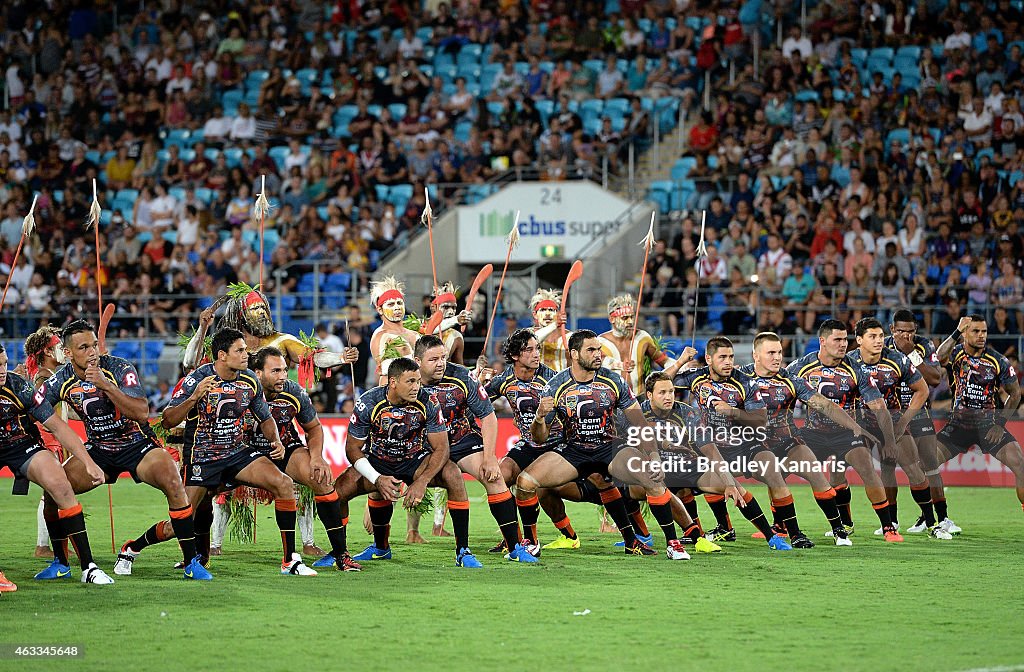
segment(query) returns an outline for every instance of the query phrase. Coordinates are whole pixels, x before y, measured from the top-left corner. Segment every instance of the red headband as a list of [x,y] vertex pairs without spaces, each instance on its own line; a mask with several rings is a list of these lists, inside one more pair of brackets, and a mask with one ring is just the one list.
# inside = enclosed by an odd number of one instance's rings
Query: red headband
[[247,308],[256,305],[263,304],[263,299],[257,291],[252,291],[247,294],[244,300],[244,306]]
[[534,312],[537,312],[543,309],[549,309],[558,310],[558,305],[552,300],[541,300],[537,305]]
[[614,310],[609,313],[609,317],[613,318],[620,318],[633,315],[633,307],[629,306],[623,306]]
[[433,299],[432,302],[433,305],[441,305],[447,303],[457,303],[457,297],[452,293],[442,293]]
[[394,299],[404,299],[404,295],[398,290],[392,289],[384,292],[377,300],[376,305],[378,308],[388,301]]
[[[39,370],[39,356],[43,354],[45,351],[29,356],[26,360],[26,372],[28,373],[30,380],[34,379]],[[57,335],[52,335],[47,347],[48,350],[51,347],[60,345],[61,341]]]

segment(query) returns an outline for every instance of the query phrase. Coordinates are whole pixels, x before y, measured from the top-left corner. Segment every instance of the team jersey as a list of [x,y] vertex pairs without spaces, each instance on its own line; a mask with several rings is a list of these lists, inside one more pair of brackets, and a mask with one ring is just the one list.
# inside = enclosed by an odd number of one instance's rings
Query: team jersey
[[434,398],[434,403],[441,409],[444,423],[447,427],[449,444],[454,445],[471,434],[480,434],[480,430],[474,419],[481,419],[493,413],[494,409],[486,393],[476,380],[471,378],[466,367],[449,362],[441,380],[431,385],[423,385],[422,389]]
[[378,386],[367,391],[355,403],[348,430],[349,435],[356,439],[364,441],[363,453],[384,461],[394,463],[417,458],[431,451],[425,434],[446,432],[445,421],[441,410],[422,387],[415,402],[392,404],[387,398],[387,386]]
[[644,399],[639,405],[649,423],[657,428],[673,428],[671,433],[667,432],[662,434],[668,438],[668,450],[693,449],[691,438],[692,430],[699,426],[700,421],[699,414],[690,406],[676,400],[672,407],[666,415],[661,415],[655,412],[650,399]]
[[755,365],[751,363],[740,368],[742,372],[750,376],[757,387],[767,410],[769,438],[774,439],[793,437],[793,417],[797,401],[801,401],[807,406],[816,392],[803,378],[791,376],[784,367],[776,374],[765,376],[757,375]]
[[26,379],[8,370],[5,384],[0,389],[0,444],[5,448],[29,444],[40,444],[41,438],[35,421],[43,424],[54,415],[54,410],[42,394],[37,394]]
[[[935,367],[939,367],[940,365],[935,347],[931,340],[920,336],[914,335],[914,347],[916,352],[921,356],[923,364]],[[907,408],[913,396],[913,393],[908,385],[901,383],[899,387],[900,402],[902,408]],[[901,352],[896,347],[891,336],[885,339],[884,346],[897,352]],[[931,398],[930,394],[923,408],[931,408]],[[922,410],[917,417],[927,417]]]
[[491,400],[503,397],[508,401],[513,413],[513,420],[521,435],[521,440],[531,447],[545,447],[560,443],[562,430],[560,423],[556,421],[549,429],[549,437],[543,445],[533,441],[530,431],[530,427],[535,417],[541,394],[549,381],[556,375],[555,371],[541,364],[532,379],[527,381],[517,378],[512,365],[508,366],[491,380],[484,389]]
[[607,368],[601,367],[595,373],[593,380],[578,383],[572,376],[571,367],[560,371],[549,381],[541,396],[554,398],[555,408],[545,419],[550,426],[557,418],[561,423],[565,442],[581,450],[594,451],[623,439],[622,428],[617,425],[616,418],[619,412],[634,406],[636,399],[621,377]]
[[[37,395],[52,407],[64,401],[77,415],[84,425],[89,448],[110,452],[117,452],[144,442],[155,440],[155,435],[147,422],[142,424],[123,415],[107,395],[93,384],[80,378],[75,372],[72,363],[68,362],[62,366],[45,382],[38,388]],[[131,363],[124,359],[108,355],[101,355],[98,364],[103,376],[112,382],[128,397],[146,399],[146,393],[140,382],[137,371]]]
[[859,348],[848,354],[851,360],[871,376],[878,390],[890,411],[900,411],[906,408],[902,401],[900,390],[902,386],[910,386],[921,380],[922,376],[910,360],[900,352],[887,348],[883,348],[878,362],[874,364],[866,364]]
[[[264,389],[264,396],[277,426],[281,441],[287,450],[305,446],[305,442],[299,433],[296,421],[301,425],[308,424],[317,418],[316,411],[306,391],[291,379],[285,381],[284,390],[270,399]],[[250,436],[250,441],[253,447],[269,453],[272,449],[270,443],[263,434],[258,423],[253,423]]]
[[[820,361],[817,351],[794,361],[787,368],[788,374],[792,377],[804,378],[813,390],[836,403],[853,416],[861,406],[882,398],[871,376],[858,365],[854,364],[847,354],[836,366],[826,366]],[[822,413],[810,409],[808,413],[806,427],[831,431],[844,429],[840,426]]]
[[983,353],[978,357],[968,355],[962,344],[958,344],[952,350],[947,368],[953,395],[952,408],[955,422],[962,426],[975,426],[990,423],[997,405],[997,398],[1003,385],[1017,383],[1015,370],[1006,358],[990,347],[986,347]]
[[731,445],[743,444],[741,429],[745,426],[730,417],[715,410],[714,404],[718,401],[723,401],[735,408],[749,412],[766,409],[759,390],[751,377],[737,369],[725,380],[717,381],[712,379],[709,367],[703,367],[696,369],[691,369],[676,375],[673,382],[678,392],[689,392],[691,405],[699,412],[702,426],[711,430],[716,442]]
[[251,411],[257,425],[273,417],[255,373],[248,369],[239,372],[235,380],[224,380],[217,373],[213,364],[205,364],[184,377],[177,386],[167,407],[172,408],[184,403],[205,378],[212,376],[216,378],[214,387],[186,413],[183,448],[189,464],[203,463],[228,457],[249,448],[249,433],[246,428],[246,412]]

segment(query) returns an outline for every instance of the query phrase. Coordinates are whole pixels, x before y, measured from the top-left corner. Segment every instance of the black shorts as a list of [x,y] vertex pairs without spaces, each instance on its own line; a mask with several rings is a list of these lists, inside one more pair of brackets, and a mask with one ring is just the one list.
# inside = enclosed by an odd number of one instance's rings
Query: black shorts
[[381,474],[395,478],[402,481],[408,485],[411,485],[420,466],[429,456],[429,451],[407,459],[395,461],[388,461],[382,460],[372,455],[367,455],[367,459],[373,468]]
[[593,473],[597,473],[605,476],[609,476],[608,467],[618,453],[626,444],[622,441],[614,441],[595,449],[576,446],[568,443],[560,445],[554,450],[575,468],[579,476],[586,477]]
[[851,431],[843,428],[837,430],[829,429],[804,428],[799,431],[798,438],[809,447],[819,461],[827,460],[832,455],[839,459],[843,459],[850,450],[869,446],[863,437],[854,436]]
[[683,489],[690,489],[695,496],[701,492],[698,486],[699,478],[710,471],[711,465],[709,460],[696,453],[683,450],[666,450],[659,451],[659,456],[662,462],[662,470],[664,474],[664,483],[666,487],[675,492]]
[[455,444],[450,446],[450,460],[456,464],[465,457],[483,451],[483,443],[482,436],[474,433],[471,433],[461,439]]
[[115,483],[121,473],[128,472],[136,483],[142,482],[137,473],[138,466],[147,454],[155,449],[163,449],[156,442],[149,440],[116,452],[94,449],[89,449],[89,455],[106,475],[106,483]]
[[505,456],[515,462],[520,471],[524,470],[537,459],[545,453],[552,452],[557,444],[545,447],[538,447],[532,446],[524,441],[518,441]]
[[0,446],[0,468],[6,467],[10,468],[15,478],[22,478],[27,477],[27,471],[29,463],[38,452],[48,452],[46,448],[40,443],[36,442],[23,442],[9,446]]
[[1005,446],[1016,442],[1016,438],[1003,427],[1000,437],[994,442],[989,441],[986,437],[991,425],[984,427],[965,427],[951,422],[945,425],[938,435],[938,440],[949,449],[952,456],[967,452],[972,446],[977,445],[983,453],[994,455]]
[[798,439],[792,436],[777,436],[779,437],[769,438],[765,443],[766,449],[779,459],[786,459],[790,451],[803,444]]
[[248,448],[224,458],[198,463],[189,463],[183,464],[184,478],[184,485],[204,487],[208,489],[223,485],[234,485],[238,475],[243,469],[262,457],[267,457],[262,451],[256,449]]
[[295,451],[307,449],[307,447],[301,444],[297,444],[289,447],[286,447],[284,456],[279,460],[271,460],[280,471],[285,472],[287,465]]
[[929,413],[920,410],[908,426],[908,431],[913,438],[928,436],[936,436],[936,432],[934,422]]

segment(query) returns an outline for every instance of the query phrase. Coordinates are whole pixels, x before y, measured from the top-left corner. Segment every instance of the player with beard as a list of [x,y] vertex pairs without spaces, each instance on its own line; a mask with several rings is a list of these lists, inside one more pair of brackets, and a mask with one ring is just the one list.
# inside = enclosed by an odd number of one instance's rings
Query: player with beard
[[[726,337],[713,337],[707,342],[705,358],[709,366],[691,370],[676,376],[673,382],[678,393],[689,393],[693,405],[700,414],[703,425],[713,431],[713,441],[727,462],[744,461],[753,469],[742,468],[733,474],[748,473],[768,486],[773,504],[791,536],[790,544],[772,529],[753,496],[747,493],[747,506],[742,509],[743,514],[764,536],[772,550],[791,550],[795,548],[813,548],[814,544],[799,529],[792,495],[771,453],[761,437],[768,423],[766,407],[759,390],[752,378],[735,368],[733,343]],[[713,542],[735,535],[734,531],[717,528],[707,533]]]
[[[652,512],[666,536],[666,555],[672,560],[690,559],[684,545],[677,536],[670,505],[671,494],[664,485],[664,475],[649,468],[629,468],[635,457],[641,466],[660,462],[656,445],[651,441],[642,441],[643,451],[626,445],[626,438],[616,420],[620,413],[631,427],[640,432],[650,427],[635,398],[619,375],[602,366],[604,356],[601,343],[595,332],[579,329],[569,340],[570,366],[553,377],[544,389],[530,430],[533,441],[541,445],[548,440],[552,423],[558,418],[562,426],[564,441],[555,451],[545,453],[519,474],[516,501],[526,530],[536,524],[539,510],[538,489],[558,487],[592,473],[615,477],[630,485],[638,485],[644,488]],[[627,555],[652,555],[656,552],[638,539],[626,512],[621,492],[612,483],[604,483],[600,493],[601,499],[622,535]]]
[[370,338],[370,348],[371,354],[377,363],[379,376],[388,374],[382,364],[385,352],[390,349],[394,350],[398,356],[412,356],[412,350],[421,334],[405,327],[403,323],[406,313],[404,290],[404,284],[392,276],[388,276],[370,283],[370,297],[376,311],[382,321],[381,326],[376,329]]
[[[644,383],[648,398],[640,402],[641,409],[652,426],[663,429],[675,427],[675,436],[682,435],[688,439],[677,443],[669,440],[662,443],[659,453],[664,457],[674,454],[691,458],[697,455],[685,432],[700,421],[693,408],[676,400],[675,389],[672,376],[666,371],[655,371],[648,375]],[[671,503],[674,518],[683,530],[683,540],[693,544],[696,551],[707,553],[721,551],[721,547],[705,538],[697,514],[693,491],[701,491],[695,482],[692,487],[679,487],[680,484],[669,484],[674,493]],[[721,459],[720,454],[716,454],[714,459]],[[735,501],[743,502],[742,495]]]
[[[57,510],[56,518],[46,520],[58,558],[51,565],[53,575],[35,577],[53,579],[68,577],[71,573],[67,558],[67,541],[72,543],[81,562],[82,582],[99,585],[112,584],[113,580],[94,564],[86,528],[84,515],[71,484],[55,456],[42,445],[36,423],[43,425],[75,458],[87,483],[94,487],[104,482],[104,472],[92,459],[79,438],[69,426],[57,416],[43,393],[35,393],[27,380],[7,370],[8,354],[0,343],[0,468],[9,467],[16,478],[23,478],[40,485]],[[17,591],[17,586],[0,572],[0,593]]]
[[[565,315],[559,312],[560,292],[556,290],[539,289],[531,299],[530,306],[534,333],[541,348],[541,363],[556,372],[565,369],[569,364],[568,354],[563,345],[560,329],[565,323]],[[618,349],[609,341],[599,336],[598,338],[604,353],[604,365],[611,370],[620,372],[622,365]],[[566,331],[566,340],[574,332]]]
[[[762,332],[755,336],[753,344],[753,363],[739,369],[753,378],[767,407],[769,432],[766,446],[777,458],[804,465],[813,465],[817,460],[814,454],[798,436],[793,421],[797,401],[803,402],[807,408],[826,415],[839,425],[851,431],[855,437],[865,433],[854,419],[840,407],[811,388],[805,379],[791,376],[783,367],[783,348],[781,338],[773,332]],[[852,546],[842,524],[836,503],[836,492],[822,471],[811,469],[791,472],[807,481],[811,485],[816,502],[826,518],[837,546]],[[781,520],[776,520],[778,531],[782,529]]]
[[[907,429],[915,442],[922,465],[929,480],[931,496],[938,524],[951,534],[956,535],[963,531],[949,517],[937,446],[936,431],[930,412],[931,400],[929,395],[924,407],[913,417]],[[891,336],[886,339],[885,347],[898,351],[907,357],[916,368],[929,388],[935,388],[941,381],[941,370],[935,348],[931,340],[917,335],[918,325],[914,312],[902,309],[894,312],[890,329]],[[905,409],[913,399],[913,390],[901,383],[899,391],[901,404]],[[890,463],[883,463],[881,472],[883,483],[893,482],[895,466]],[[923,516],[906,530],[911,533],[928,532]],[[896,488],[887,486],[886,490],[891,506],[896,504]]]
[[[59,336],[61,329],[49,325],[45,325],[26,338],[24,343],[25,363],[25,373],[33,388],[38,387],[66,362],[62,343]],[[37,543],[34,553],[35,557],[51,559],[55,556],[49,546],[49,536],[44,515],[44,504],[41,496],[37,512]],[[59,461],[63,462],[64,457],[61,443],[38,422],[37,427],[45,447],[56,455]],[[63,406],[59,405],[55,409],[61,420],[66,420],[66,413]]]
[[[679,358],[675,360],[659,349],[653,337],[645,330],[638,328],[633,338],[633,330],[635,315],[635,303],[632,295],[624,294],[610,299],[607,306],[611,329],[600,336],[615,347],[618,357],[624,364],[624,370],[629,369],[628,375],[624,377],[639,399],[645,394],[645,376],[650,372],[651,364],[657,364],[672,377],[683,366],[696,356],[697,351],[690,347],[685,348]],[[632,366],[625,366],[625,362],[631,362]],[[633,349],[629,351],[631,340]]]
[[[448,439],[441,410],[421,385],[419,366],[411,359],[402,357],[391,360],[386,384],[367,391],[357,401],[349,428],[345,454],[352,465],[335,482],[344,518],[348,513],[348,502],[360,495],[367,494],[373,522],[374,543],[368,548],[373,560],[390,560],[392,556],[389,540],[390,521],[395,502],[400,497],[403,483],[408,486],[404,498],[404,507],[410,509],[422,502],[427,486],[446,488],[456,544],[456,566],[476,569],[482,566],[468,546],[469,505],[465,482],[458,467],[449,460]],[[347,553],[345,528],[343,524],[339,552]]]
[[[285,447],[285,456],[274,461],[275,465],[291,477],[293,481],[313,489],[318,515],[332,544],[332,553],[321,558],[314,567],[336,566],[340,571],[359,571],[360,567],[345,554],[334,555],[333,551],[338,551],[343,523],[338,496],[334,488],[331,468],[323,458],[323,430],[316,412],[306,392],[296,383],[288,379],[288,364],[282,351],[272,347],[265,347],[251,357],[253,368],[259,381]],[[253,447],[269,454],[273,449],[258,424],[254,423],[252,432],[248,438]],[[147,545],[128,542],[137,554]],[[305,437],[305,442],[296,429],[296,421],[301,427]]]
[[[492,401],[500,397],[506,399],[512,411],[514,421],[521,437],[499,464],[502,478],[507,486],[513,486],[521,471],[545,453],[555,449],[562,441],[560,425],[553,426],[546,441],[539,444],[533,441],[530,430],[541,395],[548,382],[554,377],[555,372],[541,363],[540,347],[532,331],[524,328],[515,331],[507,337],[502,347],[507,367],[496,377],[492,369],[486,368],[479,371],[478,379]],[[542,548],[549,549],[579,549],[581,544],[566,513],[563,498],[572,501],[588,501],[600,505],[596,487],[585,479],[553,489],[540,489],[537,494],[541,506],[562,535]],[[539,543],[536,528],[522,530],[525,538],[535,545]],[[504,540],[489,551],[504,553],[508,551]]]
[[[819,328],[820,350],[795,360],[787,368],[788,375],[805,379],[813,390],[837,404],[850,415],[857,417],[860,407],[865,406],[875,413],[876,423],[881,428],[883,445],[881,451],[884,458],[894,458],[897,451],[893,430],[892,418],[872,378],[847,356],[848,342],[846,324],[834,319],[828,319]],[[866,494],[881,523],[886,541],[896,543],[904,541],[892,523],[889,505],[879,475],[876,471],[864,435],[859,436],[824,412],[812,408],[799,436],[819,460],[826,461],[834,457],[845,462],[856,470],[864,483]],[[850,509],[851,493],[843,470],[833,469],[830,481],[836,491],[836,503],[847,534],[854,532]]]
[[[1017,496],[1024,508],[1024,455],[1019,444],[1005,428],[1006,422],[1014,417],[1021,400],[1021,392],[1015,371],[1006,358],[987,344],[988,327],[984,317],[976,314],[961,319],[955,331],[941,343],[937,350],[938,359],[947,370],[953,395],[951,419],[938,434],[940,458],[943,463],[977,445],[983,453],[994,456],[1014,473]],[[998,406],[997,399],[1002,402],[1002,410]]]
[[[161,491],[167,499],[170,517],[187,565],[184,574],[185,578],[205,580],[213,578],[200,564],[196,546],[192,506],[188,499],[175,463],[169,453],[162,448],[149,424],[149,404],[135,367],[126,360],[101,353],[95,329],[85,321],[77,320],[67,324],[62,333],[67,362],[38,388],[37,395],[51,406],[64,402],[84,424],[90,456],[103,472],[107,483],[114,483],[121,473],[127,471],[137,483],[142,482]],[[81,460],[73,457],[63,465],[69,481],[77,493],[87,492],[98,486]],[[55,560],[37,578],[59,578],[61,566],[67,566],[67,557],[63,548],[55,548]],[[49,525],[59,519],[58,504],[48,496],[43,511]]]
[[444,343],[450,361],[460,365],[464,364],[463,357],[465,344],[460,327],[470,323],[472,319],[472,312],[468,309],[461,312],[458,311],[458,305],[456,293],[459,289],[450,282],[446,282],[434,290],[430,306],[431,314],[441,311],[443,318],[440,324],[440,336]]
[[448,434],[451,461],[467,474],[479,481],[486,489],[491,513],[498,525],[505,543],[511,551],[504,557],[512,561],[533,563],[540,551],[533,539],[529,545],[520,533],[515,504],[512,495],[501,476],[501,471],[495,454],[498,425],[495,413],[487,394],[465,367],[447,362],[444,344],[436,335],[424,335],[415,345],[415,358],[420,368],[422,388],[434,399],[441,411]]
[[[291,479],[270,460],[283,458],[286,452],[257,376],[248,369],[248,354],[243,334],[236,329],[221,329],[213,335],[211,350],[213,362],[202,366],[185,376],[178,384],[162,416],[163,427],[172,428],[185,421],[182,462],[188,499],[197,506],[209,490],[243,484],[266,489],[275,497],[275,513],[282,540],[283,554],[280,570],[282,574],[315,576],[317,572],[305,566],[295,549],[296,504]],[[251,411],[271,446],[270,457],[248,445],[244,416]],[[204,561],[209,559],[209,528],[197,530],[199,551]]]
[[[928,386],[912,363],[900,353],[884,347],[885,334],[881,323],[873,317],[860,319],[855,328],[858,348],[849,354],[850,359],[872,377],[894,419],[894,435],[897,439],[898,451],[894,459],[882,460],[882,464],[898,462],[909,480],[912,496],[921,509],[921,516],[927,524],[930,536],[939,539],[951,539],[952,535],[936,523],[930,492],[930,486],[919,459],[914,439],[905,432],[913,417],[924,405],[928,396]],[[900,386],[908,386],[914,392],[910,404],[904,408],[900,396]],[[873,420],[873,414],[863,412],[862,420],[867,428],[877,430],[877,425]],[[896,509],[887,493],[894,527],[898,528]],[[884,530],[878,529],[874,534],[881,535]],[[891,486],[896,487],[894,474]]]

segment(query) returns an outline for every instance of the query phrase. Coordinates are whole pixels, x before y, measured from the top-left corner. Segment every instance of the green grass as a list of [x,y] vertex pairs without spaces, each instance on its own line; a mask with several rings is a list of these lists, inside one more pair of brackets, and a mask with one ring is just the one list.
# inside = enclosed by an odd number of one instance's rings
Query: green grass
[[[310,579],[278,575],[278,539],[271,507],[260,507],[257,546],[225,543],[225,555],[215,559],[213,583],[185,582],[170,566],[178,558],[176,544],[148,548],[136,563],[135,575],[108,587],[84,586],[77,581],[35,582],[30,578],[44,563],[30,557],[35,537],[35,497],[0,497],[3,531],[0,567],[20,586],[17,593],[0,595],[4,632],[0,644],[84,644],[84,658],[58,663],[66,670],[239,668],[245,671],[299,669],[477,669],[514,668],[613,669],[671,664],[710,670],[955,670],[1023,664],[1024,589],[1020,582],[1022,516],[1012,489],[951,489],[948,495],[953,517],[967,531],[948,543],[909,535],[904,545],[889,545],[870,535],[877,522],[860,491],[854,493],[855,547],[836,548],[820,535],[825,524],[806,487],[794,489],[802,521],[819,545],[810,551],[771,554],[763,543],[749,539],[750,526],[734,513],[741,539],[716,556],[697,555],[689,562],[627,557],[611,548],[614,536],[598,533],[598,511],[591,505],[568,505],[584,546],[580,551],[548,551],[537,566],[513,565],[485,552],[497,537],[479,486],[473,486],[471,542],[486,567],[477,571],[455,569],[450,539],[434,539],[425,547],[395,543],[395,561],[367,564],[362,574],[325,573]],[[167,509],[157,491],[121,481],[114,489],[118,543],[141,532]],[[94,549],[108,573],[112,566],[105,487],[83,497]],[[349,545],[357,552],[370,540],[360,525],[364,499],[353,503]],[[0,661],[3,670],[55,669],[58,662]],[[909,493],[901,492],[902,518],[911,522]],[[404,539],[404,516],[397,514],[394,538]],[[552,540],[555,528],[541,520],[543,542]],[[326,547],[325,535],[317,520],[317,540]]]

